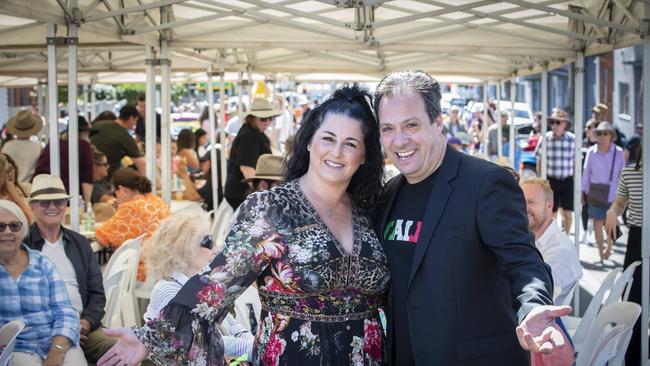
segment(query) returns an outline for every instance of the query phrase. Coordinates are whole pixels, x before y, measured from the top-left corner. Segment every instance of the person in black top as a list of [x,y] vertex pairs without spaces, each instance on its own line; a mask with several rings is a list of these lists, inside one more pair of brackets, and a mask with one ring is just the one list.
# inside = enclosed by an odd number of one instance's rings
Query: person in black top
[[273,105],[265,99],[258,98],[253,100],[250,110],[245,118],[244,123],[233,141],[227,166],[227,171],[224,197],[235,210],[244,201],[249,187],[248,183],[242,181],[245,179],[254,177],[256,172],[255,167],[259,156],[263,154],[271,153],[270,140],[264,133],[265,131],[273,121],[275,116],[279,115],[281,112],[274,109]]
[[[144,142],[146,135],[146,97],[144,93],[140,93],[137,97],[137,108],[139,112],[139,115],[137,119],[135,130],[136,137],[139,142]],[[156,138],[159,142],[161,134],[161,116],[159,113],[155,113]]]

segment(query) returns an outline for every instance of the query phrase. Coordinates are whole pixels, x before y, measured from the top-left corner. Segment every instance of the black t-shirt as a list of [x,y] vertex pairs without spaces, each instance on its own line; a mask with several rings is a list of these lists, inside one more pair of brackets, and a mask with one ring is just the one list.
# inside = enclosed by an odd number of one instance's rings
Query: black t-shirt
[[270,140],[264,133],[248,124],[244,123],[238,133],[232,144],[230,155],[227,165],[227,172],[225,188],[225,196],[228,201],[235,209],[244,201],[249,185],[241,182],[244,178],[243,174],[240,169],[241,165],[255,168],[259,155],[271,153]]
[[[200,195],[204,202],[204,209],[208,211],[213,210],[215,206],[213,202],[212,187],[212,176],[211,171],[208,171],[206,183],[196,192]],[[216,153],[217,157],[217,178],[220,183],[221,180],[221,160],[220,158],[221,150],[217,149]],[[223,193],[222,188],[220,184],[218,184],[217,191],[217,197],[218,201],[216,207],[220,204],[223,198]]]
[[[146,123],[145,118],[140,115],[137,119],[135,130],[135,134],[141,139],[139,140],[145,142],[146,132]],[[158,113],[156,113],[155,123],[156,127],[156,135],[157,141],[160,141],[161,131],[161,115]]]
[[410,337],[406,303],[407,295],[407,287],[410,275],[412,260],[416,246],[423,244],[419,239],[428,200],[436,174],[434,173],[423,181],[415,184],[404,183],[397,196],[387,221],[382,231],[382,238],[391,271],[391,295],[392,320],[388,326],[393,328],[393,346],[394,366],[410,366],[415,364]]

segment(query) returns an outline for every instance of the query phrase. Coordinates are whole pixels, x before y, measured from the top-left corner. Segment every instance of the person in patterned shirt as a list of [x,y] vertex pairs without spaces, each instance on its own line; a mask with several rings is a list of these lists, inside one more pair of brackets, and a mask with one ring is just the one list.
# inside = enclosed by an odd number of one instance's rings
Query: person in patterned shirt
[[536,149],[537,165],[538,174],[541,174],[541,145],[546,144],[547,156],[546,160],[547,168],[547,178],[554,193],[554,199],[553,212],[555,213],[562,207],[563,225],[563,229],[565,233],[569,233],[572,223],[572,219],[574,207],[574,192],[573,194],[574,180],[575,140],[575,136],[572,132],[568,131],[571,125],[568,115],[565,111],[555,108],[554,111],[548,121],[551,131],[546,132],[544,139],[538,144]]
[[[96,228],[96,239],[104,247],[118,247],[128,240],[144,235],[146,240],[150,238],[156,230],[160,222],[171,215],[171,211],[168,205],[160,198],[152,193],[152,185],[148,178],[142,176],[136,171],[130,168],[123,168],[116,171],[111,179],[117,199],[118,205],[116,213],[109,219]],[[138,280],[142,282],[145,278],[144,266],[141,261],[138,271]]]

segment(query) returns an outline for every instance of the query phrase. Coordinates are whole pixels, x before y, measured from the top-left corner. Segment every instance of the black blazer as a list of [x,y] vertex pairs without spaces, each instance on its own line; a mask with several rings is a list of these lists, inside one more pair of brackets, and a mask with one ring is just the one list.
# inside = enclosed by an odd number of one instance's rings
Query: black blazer
[[[407,298],[397,300],[407,302],[407,314],[414,356],[418,365],[528,365],[530,355],[519,346],[514,328],[533,307],[544,304],[552,304],[552,282],[551,271],[534,245],[534,236],[529,232],[524,198],[521,190],[511,175],[504,169],[492,163],[462,154],[448,147],[442,164],[439,168],[424,217],[422,230],[414,253],[409,282],[400,286],[408,286]],[[381,197],[376,223],[377,233],[382,232],[397,193],[406,179],[400,175],[387,182]],[[388,338],[392,345],[392,328],[388,326]],[[387,312],[390,321],[390,306]]]

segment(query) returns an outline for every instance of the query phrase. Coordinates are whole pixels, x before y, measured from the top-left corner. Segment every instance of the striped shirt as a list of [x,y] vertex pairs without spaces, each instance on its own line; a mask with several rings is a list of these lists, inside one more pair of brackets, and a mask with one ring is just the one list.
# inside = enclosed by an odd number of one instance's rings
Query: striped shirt
[[42,358],[47,357],[53,336],[63,336],[69,339],[72,345],[78,345],[80,330],[80,322],[78,314],[71,304],[64,283],[51,262],[40,252],[30,249],[24,243],[21,248],[26,251],[30,262],[15,281],[7,270],[0,264],[0,327],[11,320],[22,319],[27,326],[18,336],[15,351],[38,354]]
[[642,197],[643,189],[643,183],[642,179],[643,175],[642,169],[635,170],[635,165],[629,165],[622,170],[617,192],[618,196],[628,199],[628,212],[627,216],[629,224],[634,226],[641,227],[643,218],[643,201]]
[[567,131],[559,138],[555,138],[554,133],[550,131],[546,133],[544,140],[536,146],[536,159],[541,159],[541,144],[547,144],[547,175],[549,178],[560,179],[571,178],[574,174],[575,142],[575,135],[571,132]]

